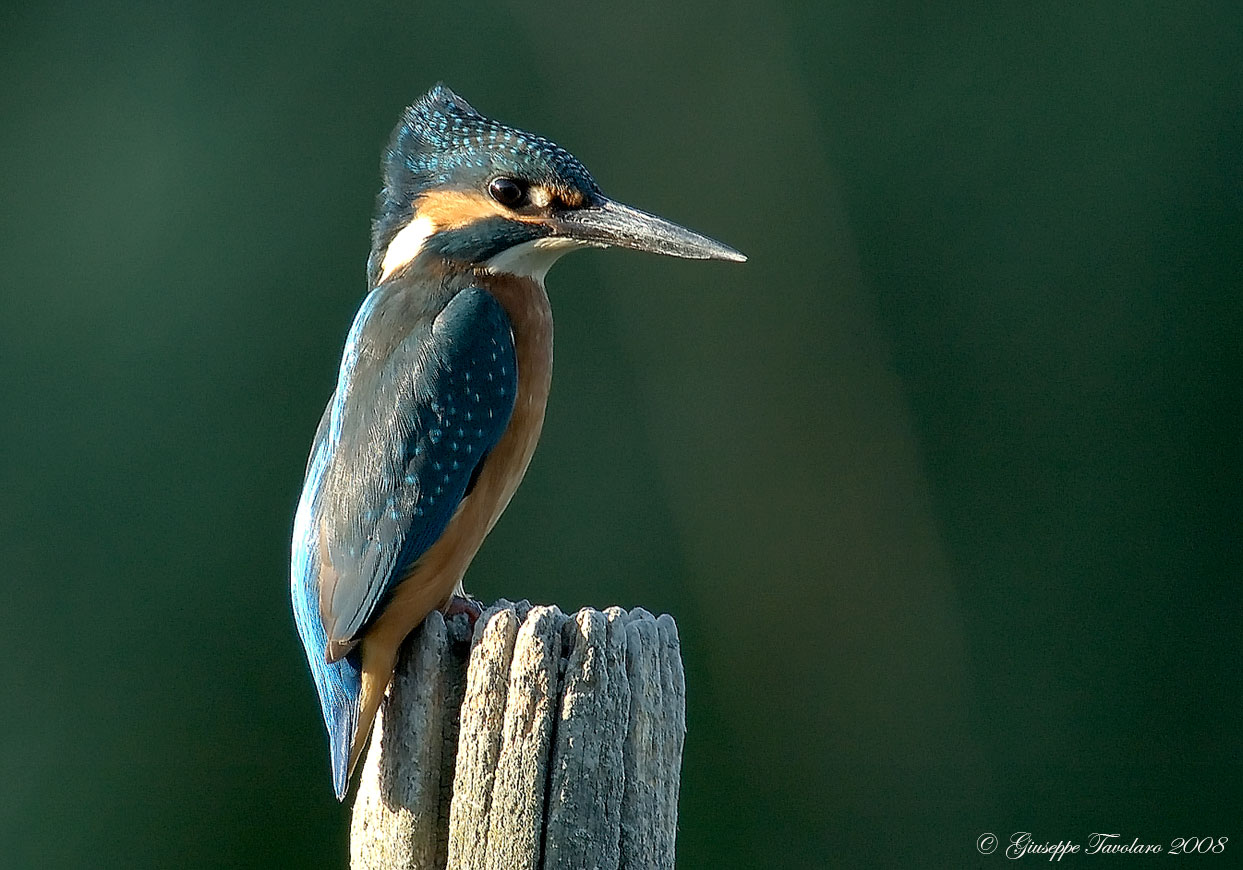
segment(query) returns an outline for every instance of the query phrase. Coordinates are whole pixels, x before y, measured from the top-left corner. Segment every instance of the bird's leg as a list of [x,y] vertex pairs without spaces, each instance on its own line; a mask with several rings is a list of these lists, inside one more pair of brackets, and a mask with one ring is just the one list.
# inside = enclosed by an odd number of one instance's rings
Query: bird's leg
[[468,595],[454,593],[443,609],[446,618],[459,614],[466,614],[471,629],[473,630],[476,622],[482,613],[483,607],[482,602]]

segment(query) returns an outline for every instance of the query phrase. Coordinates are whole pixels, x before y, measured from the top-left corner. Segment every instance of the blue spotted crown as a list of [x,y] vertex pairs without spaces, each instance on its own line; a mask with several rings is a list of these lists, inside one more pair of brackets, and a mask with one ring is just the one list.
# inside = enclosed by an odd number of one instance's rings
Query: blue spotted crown
[[519,175],[531,181],[575,187],[586,192],[599,192],[593,177],[577,158],[548,139],[516,129],[485,117],[443,84],[438,84],[408,108],[396,129],[384,161],[385,193],[398,200],[410,198],[422,189],[452,185],[466,175],[501,172]]

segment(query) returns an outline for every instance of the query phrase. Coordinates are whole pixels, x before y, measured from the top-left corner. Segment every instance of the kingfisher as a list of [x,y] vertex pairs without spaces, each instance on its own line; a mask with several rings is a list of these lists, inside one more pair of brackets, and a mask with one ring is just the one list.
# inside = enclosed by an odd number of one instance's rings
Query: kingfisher
[[402,640],[434,609],[478,611],[461,586],[467,568],[520,484],[540,436],[551,379],[552,315],[544,279],[556,259],[576,248],[614,246],[693,259],[746,260],[738,251],[683,227],[607,198],[579,160],[551,141],[484,117],[447,87],[439,84],[405,110],[385,152],[366,274],[368,290],[347,334],[335,386],[312,443],[292,536],[291,582],[294,617],[320,699],[328,736],[334,792],[342,801],[393,672]]

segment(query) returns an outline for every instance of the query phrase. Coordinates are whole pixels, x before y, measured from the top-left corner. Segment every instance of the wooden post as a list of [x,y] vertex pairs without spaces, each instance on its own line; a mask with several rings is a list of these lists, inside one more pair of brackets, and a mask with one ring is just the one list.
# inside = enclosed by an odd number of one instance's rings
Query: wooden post
[[657,618],[642,609],[583,610],[569,617],[556,608],[501,601],[484,611],[471,636],[464,616],[447,621],[434,612],[404,645],[393,682],[375,724],[353,813],[350,851],[354,870],[637,870],[673,868],[680,770],[685,728],[685,686],[676,624],[667,614]]

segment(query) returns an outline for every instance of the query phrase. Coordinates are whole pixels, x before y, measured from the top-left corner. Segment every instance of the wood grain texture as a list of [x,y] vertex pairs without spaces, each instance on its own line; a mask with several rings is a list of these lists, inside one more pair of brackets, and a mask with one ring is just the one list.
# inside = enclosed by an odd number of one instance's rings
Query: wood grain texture
[[676,625],[668,614],[656,619],[640,608],[631,611],[626,628],[626,672],[630,687],[629,723],[624,746],[625,786],[621,812],[620,866],[624,868],[674,867],[674,841],[681,760],[685,731],[685,684]]
[[499,601],[480,616],[467,650],[466,623],[455,620],[448,625],[435,613],[407,642],[373,737],[354,811],[351,849],[354,868],[451,868],[455,870],[673,868],[681,758],[685,734],[685,685],[676,626],[669,616],[654,617],[645,610],[585,609],[569,617],[556,608]]
[[433,612],[403,645],[397,670],[377,717],[354,808],[351,827],[351,862],[353,867],[382,867],[397,870],[421,870],[445,867],[447,848],[443,819],[447,820],[457,742],[458,709],[461,703],[468,629],[465,618],[457,618],[447,624],[439,612]]
[[547,834],[544,868],[563,870],[588,867],[611,870],[619,866],[621,800],[624,789],[623,747],[629,722],[630,689],[625,669],[625,639],[624,612],[612,607],[608,612],[581,610],[567,627],[566,638],[569,653],[557,735],[549,771],[550,798],[546,822]]

